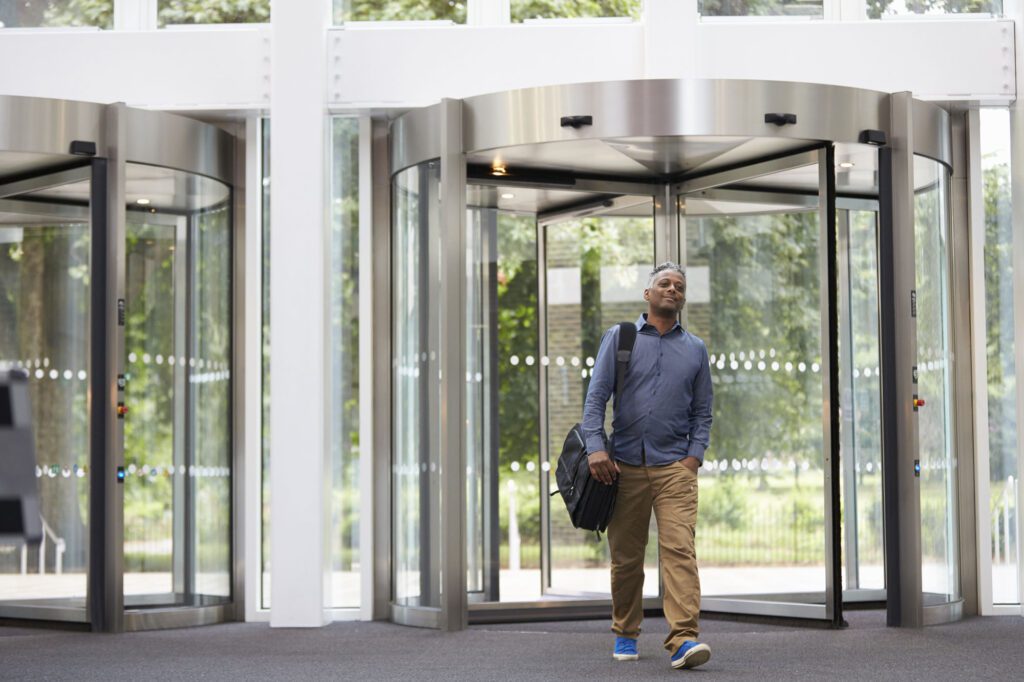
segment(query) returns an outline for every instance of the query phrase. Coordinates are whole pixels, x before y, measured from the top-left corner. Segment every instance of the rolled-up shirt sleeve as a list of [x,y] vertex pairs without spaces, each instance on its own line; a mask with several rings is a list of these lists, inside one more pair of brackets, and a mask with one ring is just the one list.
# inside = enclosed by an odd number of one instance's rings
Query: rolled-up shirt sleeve
[[595,364],[593,368],[584,406],[582,426],[588,453],[603,451],[607,449],[604,427],[607,402],[611,396],[615,380],[616,366],[615,349],[617,348],[618,326],[606,331],[602,338]]
[[709,359],[706,347],[702,344],[703,355],[700,367],[693,381],[692,398],[690,409],[689,431],[690,439],[688,455],[696,458],[703,464],[705,451],[709,446],[710,433],[712,422],[712,415],[713,393]]

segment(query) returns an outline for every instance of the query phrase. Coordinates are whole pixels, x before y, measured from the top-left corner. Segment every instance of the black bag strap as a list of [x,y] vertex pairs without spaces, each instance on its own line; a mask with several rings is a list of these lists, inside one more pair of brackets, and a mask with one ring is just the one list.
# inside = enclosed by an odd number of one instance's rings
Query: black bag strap
[[631,354],[635,344],[637,329],[634,323],[626,322],[622,322],[618,324],[619,330],[618,345],[616,357],[616,378],[614,388],[616,405],[618,401],[618,388],[624,384],[624,376],[631,358]]

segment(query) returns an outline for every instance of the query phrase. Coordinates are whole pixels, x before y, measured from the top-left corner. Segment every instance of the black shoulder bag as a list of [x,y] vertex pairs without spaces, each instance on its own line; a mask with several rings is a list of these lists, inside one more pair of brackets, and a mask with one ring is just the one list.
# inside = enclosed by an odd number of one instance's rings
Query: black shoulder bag
[[[581,424],[577,423],[570,430],[565,440],[556,468],[557,491],[551,494],[561,494],[574,527],[598,532],[605,531],[613,513],[618,486],[617,479],[609,486],[592,477],[589,467],[588,455]],[[623,385],[625,372],[629,363],[637,332],[635,323],[620,323],[616,358],[615,405],[619,400],[618,389]]]

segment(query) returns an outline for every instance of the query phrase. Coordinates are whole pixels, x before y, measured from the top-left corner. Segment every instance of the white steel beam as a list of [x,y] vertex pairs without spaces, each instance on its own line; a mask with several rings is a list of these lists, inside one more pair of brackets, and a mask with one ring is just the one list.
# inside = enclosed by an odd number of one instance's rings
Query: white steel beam
[[[1016,97],[1014,21],[1006,19],[955,18],[896,21],[760,21],[697,22],[690,14],[691,0],[681,3],[650,0],[646,22],[485,26],[407,25],[365,23],[329,28],[328,103],[335,109],[420,106],[447,97],[461,97],[520,87],[590,81],[663,77],[743,78],[819,82],[888,91],[910,90],[917,98],[1006,104]],[[19,65],[0,72],[0,93],[106,102],[124,101],[131,105],[171,110],[259,110],[270,106],[270,27],[257,25],[150,31],[0,31],[0,62]],[[320,65],[304,64],[301,78],[308,79]]]
[[[10,65],[0,70],[0,90],[3,94],[103,102],[123,101],[131,106],[168,110],[254,110],[267,108],[270,103],[270,27],[266,25],[144,31],[0,31],[0,62]],[[309,65],[307,73],[320,65]]]

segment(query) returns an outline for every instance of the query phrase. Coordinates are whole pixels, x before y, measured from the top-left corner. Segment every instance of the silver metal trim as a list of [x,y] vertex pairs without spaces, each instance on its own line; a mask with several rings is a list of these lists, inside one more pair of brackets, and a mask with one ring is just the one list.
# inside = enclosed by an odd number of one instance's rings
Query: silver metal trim
[[234,620],[234,608],[232,604],[198,607],[181,607],[139,610],[129,610],[124,613],[124,631],[131,632],[150,630],[192,627],[220,623]]
[[438,104],[414,110],[408,112],[392,122],[390,129],[390,138],[391,142],[389,159],[390,173],[393,175],[409,167],[441,156],[442,148],[439,133],[441,128],[442,104]]
[[900,547],[899,572],[900,626],[919,628],[922,624],[922,570],[920,492],[920,479],[914,475],[915,461],[918,457],[918,423],[912,402],[916,388],[913,382],[913,369],[917,364],[917,341],[916,320],[911,314],[911,296],[916,290],[916,265],[914,226],[913,139],[912,99],[910,93],[898,93],[891,96],[892,116],[892,132],[890,142],[892,148],[893,260],[900,265],[894,271],[894,291],[888,294],[894,299],[895,314],[896,364],[895,376],[887,379],[895,383],[898,409],[895,416],[899,447],[897,452],[882,455],[895,455],[898,463],[898,528]]
[[782,601],[765,601],[738,599],[714,598],[701,598],[701,612],[715,612],[764,616],[776,616],[817,620],[830,620],[825,604],[811,604]]
[[[539,553],[541,581],[541,595],[546,594],[552,583],[551,530],[551,468],[551,454],[548,415],[548,369],[540,359],[547,354],[548,329],[547,310],[547,253],[546,242],[547,230],[546,225],[536,223],[537,297],[538,355],[536,364],[538,381],[538,428],[539,464],[538,471],[540,498],[540,544]],[[544,463],[549,465],[546,469]]]
[[834,148],[830,146],[816,152],[819,175],[819,241],[818,245],[819,267],[820,332],[821,365],[820,370],[822,394],[822,435],[824,510],[824,546],[826,586],[825,593],[825,611],[827,619],[832,620],[839,614],[833,613],[837,607],[841,612],[841,603],[837,605],[835,598],[836,590],[842,590],[841,580],[833,571],[834,562],[841,553],[841,538],[836,536],[834,525],[839,521],[834,517],[839,511],[839,501],[833,498],[833,408],[838,414],[838,407],[832,404],[832,348],[833,319],[836,315],[831,298],[831,288],[833,284],[831,256],[828,246],[830,240],[835,240],[835,209],[833,201],[835,176],[834,159]]
[[[973,342],[971,325],[970,228],[969,220],[968,131],[966,112],[959,112],[951,117],[954,161],[949,194],[950,217],[949,224],[950,282],[952,387],[973,386]],[[953,389],[951,396],[953,418],[956,504],[956,524],[959,548],[956,558],[959,563],[960,593],[963,599],[963,610],[966,615],[978,615],[978,541],[975,519],[975,470],[974,429],[975,397],[973,392]]]
[[440,136],[442,150],[440,175],[441,181],[440,312],[441,337],[440,356],[440,474],[441,586],[441,628],[448,631],[465,629],[467,625],[466,485],[465,409],[466,344],[465,337],[466,321],[465,294],[466,286],[466,167],[462,149],[462,102],[458,100],[442,100]]
[[0,618],[7,619],[18,619],[80,623],[89,624],[89,616],[85,605],[80,607],[36,604],[29,604],[13,602],[0,602]]
[[130,162],[172,168],[211,177],[230,185],[240,184],[245,172],[236,170],[234,137],[220,128],[182,116],[162,112],[125,108],[126,124],[126,159]]
[[[246,513],[249,490],[246,484],[248,467],[247,462],[246,414],[250,396],[255,395],[249,388],[252,383],[260,386],[262,369],[259,365],[249,366],[246,360],[250,344],[262,345],[259,335],[251,337],[246,333],[251,317],[261,318],[262,310],[249,308],[250,281],[261,282],[261,274],[258,269],[250,270],[247,257],[250,241],[260,242],[261,236],[259,228],[251,234],[247,228],[248,185],[247,156],[250,147],[246,132],[258,130],[258,126],[250,127],[243,123],[235,124],[236,134],[231,137],[233,156],[233,177],[237,180],[232,189],[232,201],[230,242],[232,251],[230,293],[231,327],[231,491],[230,495],[231,551],[231,578],[232,620],[245,621],[247,600],[252,596],[246,591],[246,537],[249,524],[260,523],[260,517],[249,517]],[[251,188],[251,192],[259,193],[261,187],[257,184]],[[258,562],[252,569],[259,574]]]
[[728,170],[705,175],[678,183],[674,188],[677,193],[686,194],[691,194],[702,190],[716,188],[736,182],[753,180],[768,175],[819,164],[820,160],[818,149],[801,153],[797,153]]
[[[374,386],[372,399],[374,419],[372,436],[373,468],[373,529],[374,537],[372,563],[374,579],[372,614],[374,619],[386,619],[391,615],[392,533],[391,461],[392,395],[391,372],[392,343],[391,312],[389,306],[386,314],[373,315],[370,329],[373,339],[374,354],[373,363]],[[372,142],[372,183],[373,219],[372,252],[368,255],[372,268],[373,293],[378,300],[391,301],[391,188],[388,161],[388,130],[386,121],[374,119],[371,124]]]
[[952,143],[950,117],[946,110],[934,104],[918,100],[912,100],[912,115],[914,134],[914,153],[938,161],[951,169],[955,167],[954,153]]
[[106,107],[101,104],[54,99],[2,95],[0,99],[0,150],[41,155],[40,164],[60,164],[81,161],[82,157],[70,155],[70,143],[75,140],[96,142],[98,156],[107,157],[108,133],[105,122]]
[[[87,207],[59,204],[52,204],[33,201],[25,201],[14,199],[0,199],[0,213],[14,213],[20,216],[38,216],[41,221],[45,219],[51,220],[56,219],[69,222],[85,222],[89,220],[90,211]],[[32,225],[25,225],[26,228]]]
[[962,620],[964,616],[964,603],[962,599],[956,601],[938,605],[922,606],[921,625],[928,626],[946,624]]
[[91,165],[86,165],[65,170],[6,183],[0,184],[0,198],[13,197],[78,182],[90,181],[91,175]]
[[423,628],[438,629],[442,628],[442,610],[438,608],[403,606],[395,604],[390,604],[390,620],[397,624]]

